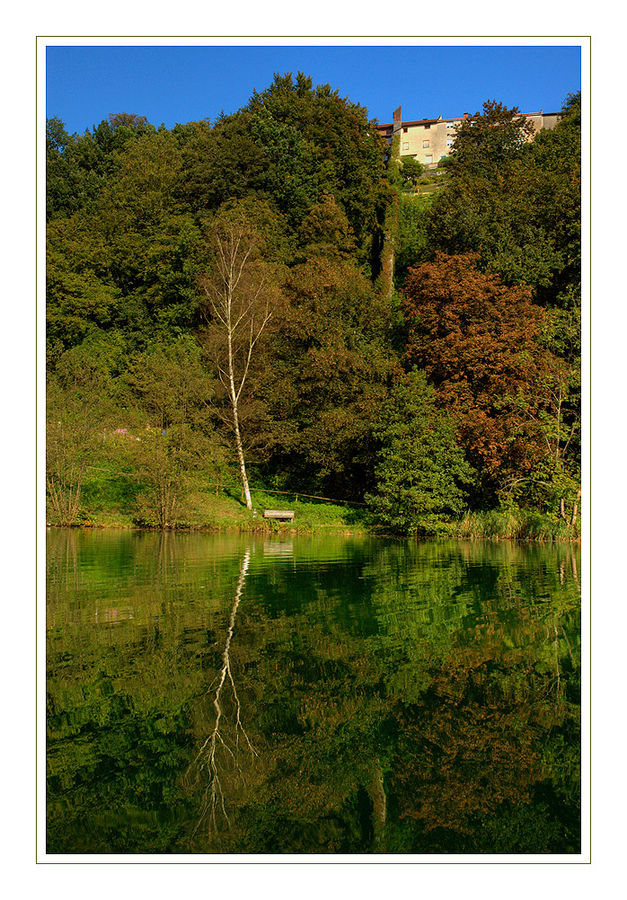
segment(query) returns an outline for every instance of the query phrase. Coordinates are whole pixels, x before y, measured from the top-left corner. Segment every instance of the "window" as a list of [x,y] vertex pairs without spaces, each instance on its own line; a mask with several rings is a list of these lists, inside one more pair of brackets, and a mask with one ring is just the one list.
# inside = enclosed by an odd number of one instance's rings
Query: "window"
[[406,127],[404,127],[403,130],[404,133],[407,133],[408,132],[408,128]]
[[454,142],[454,138],[452,137],[447,137],[446,142],[446,146],[449,147],[453,146]]
[[431,126],[430,125],[426,125],[424,126],[425,130],[429,130]]
[[431,164],[433,161],[433,155],[431,154],[427,154],[425,157],[425,164]]
[[429,148],[430,143],[429,140],[423,140],[423,148]]
[[402,150],[408,150],[409,148],[409,143],[407,142],[403,142],[402,145]]

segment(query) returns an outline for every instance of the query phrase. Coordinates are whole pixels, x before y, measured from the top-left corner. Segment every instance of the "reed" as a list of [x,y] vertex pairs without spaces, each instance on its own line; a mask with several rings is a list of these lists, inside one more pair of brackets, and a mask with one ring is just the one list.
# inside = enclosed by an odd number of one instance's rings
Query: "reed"
[[459,522],[457,533],[460,538],[471,540],[512,540],[545,542],[578,540],[580,536],[579,528],[569,526],[561,519],[553,518],[538,511],[518,509],[495,509],[491,510],[466,513]]

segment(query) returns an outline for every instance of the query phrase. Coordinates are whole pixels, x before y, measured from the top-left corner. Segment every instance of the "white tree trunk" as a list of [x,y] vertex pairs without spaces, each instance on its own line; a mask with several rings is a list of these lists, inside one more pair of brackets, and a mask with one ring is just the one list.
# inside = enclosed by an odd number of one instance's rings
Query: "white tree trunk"
[[221,348],[226,350],[226,361],[218,350],[216,360],[219,379],[229,395],[232,415],[232,422],[243,493],[247,509],[252,512],[252,502],[246,469],[240,422],[239,401],[248,377],[254,348],[272,315],[270,308],[272,289],[268,288],[263,272],[255,272],[252,256],[255,242],[242,227],[225,225],[215,233],[214,238],[217,254],[214,275],[205,281],[205,291],[209,300],[215,327],[219,330]]
[[247,509],[252,511],[252,503],[246,469],[241,433],[239,424],[238,393],[236,389],[233,356],[233,330],[231,314],[232,310],[231,306],[230,289],[229,296],[227,320],[228,360],[228,372],[230,396],[232,407],[234,432],[242,485]]
[[234,427],[240,474],[246,505],[248,510],[252,510],[252,503],[245,463],[243,448],[239,426],[239,422],[236,398],[232,398],[233,402],[233,407]]

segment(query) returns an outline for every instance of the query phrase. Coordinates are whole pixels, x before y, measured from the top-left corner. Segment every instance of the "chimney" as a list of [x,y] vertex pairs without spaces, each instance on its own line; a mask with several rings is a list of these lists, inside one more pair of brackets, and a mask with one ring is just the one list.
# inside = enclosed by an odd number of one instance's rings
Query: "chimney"
[[470,115],[466,112],[464,112],[463,116],[464,118],[468,118],[468,115]]

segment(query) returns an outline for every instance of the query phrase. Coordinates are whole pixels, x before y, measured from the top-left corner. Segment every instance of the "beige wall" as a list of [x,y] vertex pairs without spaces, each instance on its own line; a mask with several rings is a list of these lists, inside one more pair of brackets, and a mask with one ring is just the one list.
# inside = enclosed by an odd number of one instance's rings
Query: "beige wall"
[[530,121],[534,128],[534,132],[536,133],[543,129],[551,129],[555,127],[560,117],[558,113],[552,114],[535,113],[527,115],[527,119]]
[[435,165],[447,151],[446,139],[449,133],[453,133],[451,129],[447,129],[445,121],[441,120],[427,125],[413,125],[404,126],[400,132],[400,156],[411,156],[424,165]]
[[[412,157],[427,167],[437,165],[441,158],[449,153],[456,133],[456,126],[463,121],[463,117],[454,119],[442,119],[426,124],[404,124],[400,130],[400,157]],[[559,120],[559,114],[549,114],[535,113],[526,115],[533,125],[535,134],[543,128],[554,128]]]

